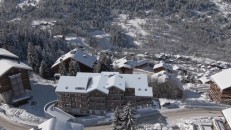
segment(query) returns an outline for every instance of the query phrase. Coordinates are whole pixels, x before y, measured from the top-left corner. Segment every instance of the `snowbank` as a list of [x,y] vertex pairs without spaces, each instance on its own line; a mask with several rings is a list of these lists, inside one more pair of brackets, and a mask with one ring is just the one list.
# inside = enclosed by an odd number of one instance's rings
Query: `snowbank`
[[53,82],[53,81],[43,79],[39,76],[33,74],[31,80],[32,94],[33,98],[29,100],[27,104],[22,105],[18,107],[16,107],[10,106],[6,104],[0,105],[0,112],[2,117],[6,118],[19,123],[34,126],[40,124],[40,123],[45,121],[45,115],[43,109],[45,105],[49,102],[57,99],[57,97],[55,93],[55,88]]

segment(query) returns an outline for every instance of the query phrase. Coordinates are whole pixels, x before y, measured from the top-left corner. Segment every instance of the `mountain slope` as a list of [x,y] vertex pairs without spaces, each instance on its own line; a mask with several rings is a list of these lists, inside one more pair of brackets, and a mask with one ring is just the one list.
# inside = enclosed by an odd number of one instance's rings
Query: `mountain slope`
[[[8,41],[14,42],[9,34],[4,32],[4,26],[6,22],[16,18],[21,20],[9,23],[9,26],[16,24],[25,28],[31,28],[32,24],[34,20],[49,20],[51,19],[56,21],[53,25],[46,28],[50,33],[51,37],[58,35],[67,35],[73,33],[80,37],[85,38],[91,47],[97,47],[105,49],[110,48],[118,48],[116,47],[129,48],[134,47],[145,51],[166,52],[176,54],[181,54],[202,56],[219,59],[229,60],[228,54],[231,52],[230,47],[231,25],[230,2],[226,2],[217,0],[137,0],[68,0],[41,0],[35,4],[36,6],[28,4],[22,7],[23,9],[17,6],[18,4],[22,4],[20,0],[11,0],[7,1],[4,1],[0,11],[2,12],[0,23],[2,32],[7,37],[1,37],[0,41],[0,46],[4,46]],[[96,37],[91,33],[95,31],[104,32],[106,37],[102,36]],[[49,25],[42,23],[43,28]],[[21,29],[15,28],[10,31],[20,30]],[[40,29],[42,28],[37,26],[36,29]],[[20,32],[17,32],[21,35],[25,35]],[[16,38],[15,40],[21,40]]]

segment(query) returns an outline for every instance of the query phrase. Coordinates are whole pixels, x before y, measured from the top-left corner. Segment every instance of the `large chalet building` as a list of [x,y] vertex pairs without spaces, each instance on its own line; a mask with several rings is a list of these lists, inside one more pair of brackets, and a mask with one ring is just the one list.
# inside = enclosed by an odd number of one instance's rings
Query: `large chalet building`
[[212,82],[211,85],[209,92],[209,95],[212,100],[218,103],[227,104],[231,105],[231,82],[230,78],[231,74],[231,69],[227,69],[225,70],[224,70],[218,73],[211,76],[210,78]]
[[59,67],[62,62],[66,65],[66,69],[68,70],[69,64],[72,59],[78,62],[80,67],[80,71],[83,72],[93,72],[93,67],[97,59],[95,56],[90,55],[86,52],[84,51],[80,48],[75,48],[77,49],[74,49],[57,59],[57,61],[53,64],[51,68],[53,69],[55,73],[60,73],[59,71]]
[[29,91],[30,93],[31,88],[30,84],[28,71],[32,70],[32,68],[25,64],[19,61],[19,57],[8,51],[2,48],[0,48],[0,101],[5,103],[16,104],[26,100],[31,97]]
[[148,86],[147,76],[142,74],[120,74],[117,72],[88,73],[87,73],[78,72],[76,76],[61,76],[55,91],[58,96],[58,107],[67,112],[73,115],[88,114],[105,114],[106,111],[110,111],[114,110],[116,106],[120,107],[130,102],[134,108],[139,108],[151,106],[152,102],[153,93],[152,92],[152,88]]

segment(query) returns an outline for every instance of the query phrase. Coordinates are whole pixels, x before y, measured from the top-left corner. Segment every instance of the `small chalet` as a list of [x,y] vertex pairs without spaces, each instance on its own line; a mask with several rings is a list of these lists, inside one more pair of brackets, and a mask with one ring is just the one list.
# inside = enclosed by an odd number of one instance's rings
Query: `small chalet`
[[95,56],[92,56],[90,55],[86,52],[85,52],[79,48],[78,50],[77,48],[72,50],[66,54],[62,56],[55,62],[51,68],[53,69],[55,73],[59,73],[59,67],[60,63],[64,62],[66,66],[66,67],[68,71],[69,64],[71,60],[72,59],[76,60],[79,63],[80,67],[80,71],[83,72],[93,72],[93,67],[97,59]]
[[148,66],[148,60],[139,60],[141,61],[128,60],[124,57],[125,58],[122,58],[113,62],[113,67],[115,70],[119,70],[120,73],[128,74],[132,74],[133,73],[133,69],[136,68],[141,69]]
[[174,68],[170,65],[163,62],[161,62],[159,63],[155,65],[154,65],[153,69],[154,73],[156,73],[160,72],[164,70],[168,72],[168,73],[172,73],[173,69]]
[[230,78],[231,74],[231,69],[227,69],[225,70],[224,70],[218,73],[213,75],[210,77],[212,82],[211,85],[209,93],[210,98],[214,101],[218,103],[228,104],[231,105],[231,82]]
[[148,107],[152,105],[152,96],[153,98],[152,88],[148,86],[147,76],[142,74],[120,74],[117,72],[88,73],[87,73],[78,72],[76,76],[61,76],[56,88],[55,92],[57,93],[58,97],[58,107],[67,112],[73,115],[86,114],[105,114],[106,111],[112,111],[115,107],[119,107],[125,105],[130,101],[133,107],[136,108]]
[[8,51],[2,48],[0,48],[0,94],[0,101],[5,102],[3,103],[17,104],[21,102],[22,101],[24,101],[31,97],[30,92],[31,88],[30,84],[28,71],[32,70],[32,68],[25,64],[19,61],[19,57]]
[[[159,98],[171,98],[169,99],[183,98],[184,89],[183,86],[182,82],[174,75],[167,72],[163,70],[157,73],[153,73],[155,74],[151,75],[151,82],[152,80],[154,87],[153,85],[154,97]],[[172,94],[169,94],[170,93]],[[172,96],[173,95],[175,96]]]

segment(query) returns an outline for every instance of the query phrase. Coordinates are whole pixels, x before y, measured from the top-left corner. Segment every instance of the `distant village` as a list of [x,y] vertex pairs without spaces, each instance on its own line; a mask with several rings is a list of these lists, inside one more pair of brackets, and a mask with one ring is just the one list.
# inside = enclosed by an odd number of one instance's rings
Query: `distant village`
[[[110,57],[111,62],[107,59],[99,59],[98,57],[87,52],[81,48],[75,48],[61,57],[53,64],[52,69],[55,72],[53,80],[56,87],[55,92],[57,96],[57,100],[49,103],[45,106],[44,111],[49,119],[31,130],[47,130],[48,125],[50,130],[84,130],[84,125],[75,122],[75,117],[95,115],[106,115],[113,112],[116,119],[116,109],[122,110],[128,108],[135,111],[141,111],[158,107],[162,107],[159,101],[160,98],[179,100],[184,100],[186,91],[184,87],[185,83],[194,83],[198,85],[194,88],[197,89],[202,85],[207,86],[205,91],[196,91],[199,93],[207,92],[205,96],[213,103],[231,105],[231,81],[229,78],[231,75],[231,64],[221,62],[217,62],[210,59],[201,59],[194,57],[190,57],[178,55],[159,54],[151,57],[148,53],[136,55],[132,53],[128,53],[122,57],[118,58],[112,57],[113,52],[103,52],[106,56]],[[12,105],[17,107],[25,103],[32,98],[31,89],[30,78],[33,68],[19,60],[19,57],[5,49],[0,48],[0,99],[1,103]],[[214,119],[211,125],[212,130],[231,130],[231,107],[221,111],[223,115],[224,120]],[[108,64],[101,65],[107,60]]]

